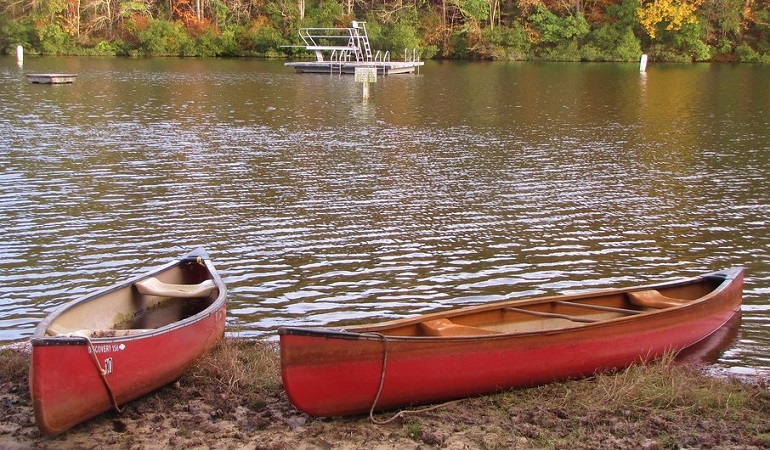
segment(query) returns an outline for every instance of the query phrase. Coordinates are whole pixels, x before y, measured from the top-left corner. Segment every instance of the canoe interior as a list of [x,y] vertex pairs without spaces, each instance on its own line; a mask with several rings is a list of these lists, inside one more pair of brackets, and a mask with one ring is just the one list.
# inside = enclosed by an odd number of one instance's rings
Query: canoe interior
[[133,335],[151,331],[171,325],[193,316],[203,311],[214,303],[219,295],[218,289],[213,283],[211,275],[204,265],[193,261],[184,261],[179,264],[150,275],[166,285],[182,285],[186,287],[204,286],[197,291],[201,295],[190,297],[178,297],[163,293],[157,295],[140,293],[136,285],[145,279],[141,278],[105,292],[98,293],[86,300],[67,308],[51,320],[45,331],[45,336],[79,336],[91,338],[97,338]]
[[345,331],[357,333],[373,332],[389,336],[422,337],[436,337],[473,336],[533,332],[544,332],[584,326],[592,323],[645,314],[686,305],[706,297],[725,281],[722,277],[704,277],[697,281],[678,285],[658,286],[653,289],[627,290],[611,290],[588,294],[563,295],[538,299],[512,301],[492,304],[487,307],[471,307],[444,313],[431,314],[412,319],[404,319],[368,326],[345,327]]

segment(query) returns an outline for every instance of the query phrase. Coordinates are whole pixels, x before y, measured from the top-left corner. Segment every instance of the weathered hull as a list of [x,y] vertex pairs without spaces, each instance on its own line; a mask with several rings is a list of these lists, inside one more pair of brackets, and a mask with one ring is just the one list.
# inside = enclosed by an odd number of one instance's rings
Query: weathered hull
[[191,363],[219,340],[223,336],[226,313],[226,289],[207,257],[199,262],[205,269],[195,269],[216,283],[209,306],[196,314],[158,328],[142,330],[133,335],[117,337],[84,337],[65,333],[52,337],[45,333],[60,316],[85,303],[97,305],[101,297],[117,296],[124,289],[132,290],[133,283],[149,276],[162,275],[165,270],[175,270],[177,263],[173,263],[147,275],[109,289],[74,301],[60,308],[40,324],[31,340],[32,354],[29,378],[32,401],[37,425],[42,432],[48,434],[60,433],[85,420],[154,390],[177,379]]
[[[598,371],[624,367],[639,361],[658,357],[669,351],[678,351],[693,345],[715,332],[740,310],[743,279],[742,269],[723,272],[726,276],[714,291],[682,306],[590,323],[584,323],[555,330],[503,333],[494,335],[443,337],[387,335],[389,326],[352,327],[345,330],[301,328],[280,329],[283,383],[290,400],[300,410],[313,416],[335,416],[364,413],[371,409],[380,410],[457,399],[507,389],[590,375]],[[559,299],[601,298],[602,293],[555,297]],[[395,329],[420,318],[389,322]],[[604,291],[608,297],[623,295],[621,290]]]

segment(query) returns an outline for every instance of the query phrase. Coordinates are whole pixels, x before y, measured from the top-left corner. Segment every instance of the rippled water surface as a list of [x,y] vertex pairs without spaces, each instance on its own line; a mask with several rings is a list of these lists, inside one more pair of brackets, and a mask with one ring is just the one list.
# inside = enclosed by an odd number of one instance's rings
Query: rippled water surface
[[[38,321],[63,302],[147,270],[201,244],[209,251],[230,290],[228,332],[233,335],[271,337],[279,326],[291,324],[339,324],[405,316],[507,298],[663,281],[739,265],[747,269],[742,323],[717,365],[734,373],[770,372],[770,189],[770,67],[749,65],[651,65],[643,75],[635,64],[582,64],[428,63],[418,75],[380,77],[367,104],[352,76],[297,75],[277,61],[203,59],[27,58],[22,69],[6,57],[0,63],[0,343],[26,339]],[[28,84],[25,73],[76,72],[76,84],[56,86]]]

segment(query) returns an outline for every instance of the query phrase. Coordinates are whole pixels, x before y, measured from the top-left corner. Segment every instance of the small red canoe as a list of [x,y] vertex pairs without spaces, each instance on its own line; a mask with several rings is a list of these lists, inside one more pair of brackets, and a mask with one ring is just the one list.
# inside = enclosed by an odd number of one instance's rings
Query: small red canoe
[[226,313],[226,289],[205,251],[197,249],[183,257],[131,280],[77,299],[60,307],[38,325],[31,339],[32,353],[29,377],[30,389],[37,426],[45,434],[60,433],[85,420],[130,401],[177,379],[190,364],[223,336]]
[[508,389],[591,375],[599,371],[620,368],[692,346],[715,332],[740,311],[743,283],[743,268],[735,268],[684,280],[646,286],[495,303],[363,326],[342,328],[279,328],[283,384],[290,400],[299,410],[314,416],[339,416],[445,401]]

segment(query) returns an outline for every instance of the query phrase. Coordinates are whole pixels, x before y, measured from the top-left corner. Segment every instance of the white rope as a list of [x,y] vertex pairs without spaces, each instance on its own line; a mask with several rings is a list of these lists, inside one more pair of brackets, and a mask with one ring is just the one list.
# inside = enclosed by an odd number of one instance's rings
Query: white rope
[[385,420],[378,420],[374,418],[373,413],[379,400],[384,385],[388,355],[388,344],[389,342],[386,336],[380,333],[364,333],[376,336],[382,339],[384,348],[383,351],[382,367],[379,385],[377,393],[371,406],[369,412],[369,418],[371,422],[379,425],[383,425],[391,422],[400,417],[419,414],[434,410],[446,406],[456,403],[458,403],[462,400],[455,400],[414,410],[401,410],[391,417]]
[[107,379],[107,373],[105,369],[101,365],[96,354],[95,349],[92,342],[90,338],[86,337],[83,337],[87,343],[94,362],[100,374],[105,387],[113,407],[118,413],[122,413],[122,409],[118,405],[115,397]]

